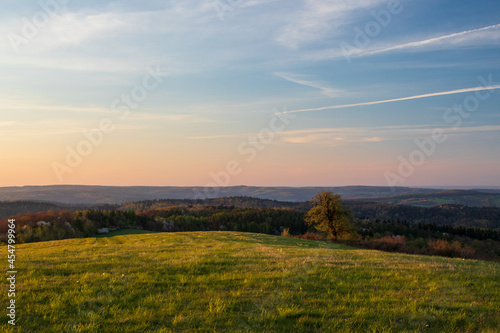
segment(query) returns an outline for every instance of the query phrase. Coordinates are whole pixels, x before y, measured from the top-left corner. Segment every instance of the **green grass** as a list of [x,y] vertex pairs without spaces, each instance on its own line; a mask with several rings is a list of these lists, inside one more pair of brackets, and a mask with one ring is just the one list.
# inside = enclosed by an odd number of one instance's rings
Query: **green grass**
[[155,231],[142,230],[134,229],[121,229],[119,230],[113,231],[106,234],[104,234],[97,236],[98,238],[107,237],[111,237],[125,235],[141,234],[145,234],[158,233]]
[[[193,232],[141,234],[24,244],[17,247],[18,283],[18,327],[10,328],[5,314],[1,316],[0,327],[2,332],[307,332],[496,332],[500,324],[500,265],[496,263],[387,253],[369,250],[361,250],[333,244],[258,234],[230,232]],[[6,291],[1,293],[0,303],[4,309],[7,303]],[[2,256],[6,259],[6,249],[2,246]]]

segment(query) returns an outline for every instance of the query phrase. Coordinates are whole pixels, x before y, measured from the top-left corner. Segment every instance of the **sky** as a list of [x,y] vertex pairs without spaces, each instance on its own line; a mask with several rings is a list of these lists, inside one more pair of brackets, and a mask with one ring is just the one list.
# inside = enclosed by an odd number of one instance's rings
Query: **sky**
[[0,186],[48,185],[59,184],[143,186],[332,186],[359,185],[436,187],[443,186],[500,186],[500,3],[496,0],[282,0],[82,1],[60,0],[22,1],[0,0],[0,143],[1,149]]

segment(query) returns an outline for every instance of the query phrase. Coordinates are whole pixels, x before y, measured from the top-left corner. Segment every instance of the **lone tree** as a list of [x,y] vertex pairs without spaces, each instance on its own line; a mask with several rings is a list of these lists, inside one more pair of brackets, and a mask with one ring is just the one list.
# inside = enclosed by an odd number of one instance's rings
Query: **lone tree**
[[317,229],[328,233],[332,239],[336,239],[340,236],[350,233],[352,229],[351,220],[351,214],[349,210],[345,209],[342,205],[340,195],[327,191],[323,191],[312,197],[313,208],[310,209],[306,215],[306,220],[307,224],[313,226]]

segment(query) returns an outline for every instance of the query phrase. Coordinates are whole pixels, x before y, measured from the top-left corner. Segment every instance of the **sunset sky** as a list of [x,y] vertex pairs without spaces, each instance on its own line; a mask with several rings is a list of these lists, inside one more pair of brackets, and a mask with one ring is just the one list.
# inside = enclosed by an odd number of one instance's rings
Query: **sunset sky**
[[57,184],[190,186],[197,185],[322,186],[362,185],[399,186],[500,186],[500,2],[496,0],[471,1],[461,0],[256,0],[88,1],[46,0],[38,1],[2,1],[0,16],[0,137],[1,147],[0,186],[44,185]]

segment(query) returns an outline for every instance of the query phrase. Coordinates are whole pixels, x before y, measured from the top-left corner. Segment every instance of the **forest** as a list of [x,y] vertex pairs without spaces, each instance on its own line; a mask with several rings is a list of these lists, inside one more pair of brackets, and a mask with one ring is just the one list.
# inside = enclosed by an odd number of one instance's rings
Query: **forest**
[[[153,200],[129,203],[120,206],[110,205],[87,209],[59,209],[36,212],[21,213],[10,217],[16,220],[17,242],[22,243],[85,237],[93,237],[100,234],[122,229],[139,229],[160,232],[203,231],[237,231],[270,234],[322,240],[328,240],[327,236],[320,233],[304,221],[305,214],[311,206],[310,202],[293,203],[242,197],[199,200]],[[352,211],[354,232],[349,239],[337,240],[353,246],[410,253],[442,255],[477,259],[500,260],[500,229],[491,226],[497,226],[500,219],[500,212],[495,208],[483,208],[448,205],[432,208],[426,208],[353,201],[345,201],[344,205]],[[5,243],[8,217],[0,221],[0,241]]]

